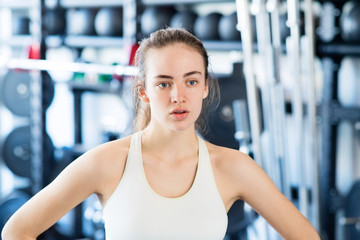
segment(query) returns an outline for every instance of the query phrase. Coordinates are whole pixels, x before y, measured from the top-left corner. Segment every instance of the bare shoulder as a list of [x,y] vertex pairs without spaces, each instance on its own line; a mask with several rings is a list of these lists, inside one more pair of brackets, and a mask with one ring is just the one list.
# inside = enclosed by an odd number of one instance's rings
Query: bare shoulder
[[83,154],[80,158],[85,158],[90,160],[88,161],[92,161],[99,167],[105,166],[109,164],[111,165],[116,164],[118,164],[123,161],[126,160],[128,152],[130,146],[131,136],[128,136],[123,138],[102,144],[90,150]]
[[83,168],[85,172],[87,169],[89,173],[92,173],[93,179],[97,186],[95,191],[100,195],[106,195],[112,192],[116,187],[122,176],[125,167],[131,140],[131,135],[123,138],[102,144],[96,147],[89,150],[82,155],[74,161],[73,165],[78,165],[78,168]]
[[220,191],[228,199],[236,200],[239,199],[243,199],[247,192],[249,187],[256,178],[262,179],[267,178],[266,174],[262,169],[251,157],[244,153],[238,150],[219,146],[206,142],[209,153],[212,166],[215,178]]
[[213,166],[229,173],[234,170],[238,173],[238,171],[249,168],[254,167],[256,164],[252,158],[246,154],[238,150],[224,147],[212,144],[213,143],[206,142],[206,143],[209,153]]

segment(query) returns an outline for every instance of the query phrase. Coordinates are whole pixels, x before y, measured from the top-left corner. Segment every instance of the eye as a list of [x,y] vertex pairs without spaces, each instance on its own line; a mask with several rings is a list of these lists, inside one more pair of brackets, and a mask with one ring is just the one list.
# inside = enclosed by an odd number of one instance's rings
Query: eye
[[187,83],[188,85],[193,86],[197,84],[197,81],[195,80],[189,80]]
[[165,88],[170,86],[170,84],[166,82],[160,82],[162,83],[158,83],[157,86],[161,88]]

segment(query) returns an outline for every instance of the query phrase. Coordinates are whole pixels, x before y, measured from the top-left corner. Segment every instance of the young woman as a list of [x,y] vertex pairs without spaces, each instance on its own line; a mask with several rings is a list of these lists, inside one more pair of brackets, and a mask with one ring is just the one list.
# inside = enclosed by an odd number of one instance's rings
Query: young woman
[[31,199],[13,215],[2,232],[3,240],[21,240],[34,239],[54,224],[65,214],[92,194],[96,193],[103,207],[106,235],[106,240],[189,239],[214,239],[219,240],[224,238],[227,226],[227,212],[236,200],[241,199],[248,203],[260,214],[286,239],[297,239],[316,240],[320,238],[309,222],[303,217],[292,203],[285,198],[259,166],[248,156],[239,151],[217,146],[203,140],[197,133],[203,131],[206,111],[217,92],[215,80],[211,79],[208,72],[208,55],[201,42],[187,31],[168,28],[154,33],[147,39],[143,40],[137,52],[136,61],[139,71],[136,81],[136,131],[132,136],[106,143],[87,152],[72,163],[50,184]]

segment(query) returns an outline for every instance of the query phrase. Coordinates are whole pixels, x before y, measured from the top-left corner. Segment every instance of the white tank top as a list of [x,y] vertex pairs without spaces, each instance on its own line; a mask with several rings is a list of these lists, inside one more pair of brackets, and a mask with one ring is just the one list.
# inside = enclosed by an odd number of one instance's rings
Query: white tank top
[[189,191],[180,197],[174,198],[170,198],[164,197],[156,193],[151,187],[147,181],[143,166],[141,147],[141,132],[137,132],[132,137],[126,165],[121,181],[112,195],[104,208],[103,213],[105,224],[106,240],[181,240],[219,240],[224,239],[228,222],[226,210],[217,188],[212,170],[208,151],[205,142],[198,136],[199,152],[198,165],[195,179]]

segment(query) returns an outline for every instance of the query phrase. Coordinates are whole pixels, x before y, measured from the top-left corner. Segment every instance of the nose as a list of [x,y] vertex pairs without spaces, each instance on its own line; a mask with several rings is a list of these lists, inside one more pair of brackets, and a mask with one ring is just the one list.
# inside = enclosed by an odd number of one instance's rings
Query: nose
[[185,102],[185,91],[184,87],[179,84],[175,84],[173,87],[171,97],[172,95],[172,102],[177,103],[181,103]]

